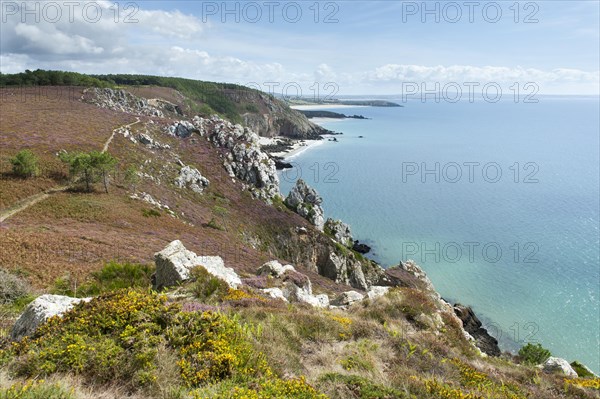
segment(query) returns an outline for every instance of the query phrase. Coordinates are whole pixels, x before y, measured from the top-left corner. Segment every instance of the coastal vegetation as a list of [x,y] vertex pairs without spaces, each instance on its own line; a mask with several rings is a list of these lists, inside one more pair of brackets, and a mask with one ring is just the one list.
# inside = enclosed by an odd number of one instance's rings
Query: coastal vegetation
[[[191,399],[196,398],[390,398],[589,399],[599,397],[599,379],[575,365],[578,377],[545,371],[535,366],[547,356],[542,347],[526,346],[520,355],[482,356],[453,311],[420,279],[403,270],[387,283],[378,266],[350,249],[351,239],[340,243],[332,227],[322,228],[295,212],[304,208],[309,219],[320,216],[320,200],[304,206],[310,190],[295,207],[264,189],[273,165],[255,144],[258,138],[220,118],[189,118],[168,110],[160,117],[151,106],[126,112],[81,101],[85,89],[78,90],[76,99],[45,95],[24,104],[5,87],[0,100],[7,116],[0,118],[1,213],[5,218],[0,231],[0,387],[0,398],[68,399],[119,398]],[[158,290],[155,253],[179,238],[200,255],[188,279]],[[68,310],[42,324],[32,334],[19,340],[8,337],[17,319],[40,294],[65,295],[79,301]],[[195,107],[213,106],[172,87],[130,87],[125,84],[167,84],[143,79],[126,81],[96,79],[150,98],[173,102],[180,96]],[[24,148],[30,148],[44,172],[25,179],[15,176],[10,160]],[[293,290],[294,295],[336,299],[361,298],[326,308],[272,296],[279,292],[288,294]],[[84,190],[59,191],[8,216],[7,210],[70,180]],[[208,262],[217,257],[240,276],[241,284],[233,286],[210,271]],[[275,259],[295,267],[279,276],[256,271],[260,266]],[[190,167],[193,183],[205,176],[210,183],[195,192],[190,184],[175,184]],[[183,120],[192,126],[184,138],[174,133]],[[99,152],[117,130],[109,151]],[[379,295],[368,289],[386,283]],[[94,185],[102,182],[105,190],[93,191]]]

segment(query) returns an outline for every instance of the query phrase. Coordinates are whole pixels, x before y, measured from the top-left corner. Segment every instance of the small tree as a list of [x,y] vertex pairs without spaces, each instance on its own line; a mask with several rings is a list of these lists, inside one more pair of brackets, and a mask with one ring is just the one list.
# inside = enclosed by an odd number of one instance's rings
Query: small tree
[[106,193],[108,193],[108,181],[110,174],[115,168],[117,161],[116,159],[106,152],[91,151],[90,156],[93,169],[98,173],[102,180]]
[[551,355],[550,351],[542,347],[539,343],[535,345],[528,343],[520,349],[518,353],[520,358],[523,363],[532,365],[536,365],[544,363]]
[[38,175],[39,171],[38,160],[34,153],[29,150],[22,150],[17,153],[15,157],[10,159],[12,166],[13,173],[17,176],[24,178],[34,177]]
[[92,185],[102,179],[106,191],[108,194],[108,180],[110,172],[113,170],[118,161],[108,153],[96,151],[92,151],[88,153],[78,152],[74,153],[62,152],[59,155],[60,159],[69,165],[71,178],[75,181],[83,183],[87,192],[92,191]]

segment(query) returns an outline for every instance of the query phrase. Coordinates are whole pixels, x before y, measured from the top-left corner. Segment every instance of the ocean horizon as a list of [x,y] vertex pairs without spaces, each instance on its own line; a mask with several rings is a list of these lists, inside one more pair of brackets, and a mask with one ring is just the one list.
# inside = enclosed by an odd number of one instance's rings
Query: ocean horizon
[[[490,333],[498,339],[503,350],[515,352],[527,342],[540,343],[556,356],[583,362],[596,373],[600,373],[600,293],[598,152],[599,144],[599,96],[538,96],[538,103],[469,101],[445,102],[410,100],[385,96],[386,100],[397,101],[403,108],[345,107],[337,111],[349,115],[359,114],[371,119],[328,120],[321,123],[324,127],[342,133],[334,143],[329,141],[289,158],[295,168],[280,172],[281,190],[285,197],[298,178],[302,178],[322,195],[325,216],[343,220],[351,226],[354,237],[373,247],[369,257],[386,267],[411,258],[423,267],[442,296],[448,300],[472,306]],[[355,98],[372,98],[376,96],[351,96]],[[336,106],[323,109],[336,111]]]

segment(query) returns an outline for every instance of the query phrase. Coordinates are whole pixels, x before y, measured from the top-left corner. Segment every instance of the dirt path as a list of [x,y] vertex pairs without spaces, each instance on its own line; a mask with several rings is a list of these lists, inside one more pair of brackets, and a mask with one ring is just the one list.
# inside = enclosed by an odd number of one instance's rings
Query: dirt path
[[108,140],[104,144],[102,152],[106,152],[107,151],[109,146],[118,130],[122,128],[128,128],[140,122],[140,120],[139,118],[135,118],[137,119],[136,121],[126,125],[121,126],[113,130],[112,134],[111,135]]
[[[14,205],[4,210],[0,210],[0,223],[35,204],[48,198],[52,194],[66,191],[70,187],[66,186],[56,186],[45,191],[28,197],[18,202]],[[126,125],[121,126],[113,130],[111,135],[104,145],[102,152],[106,152],[116,133],[119,129],[131,127],[141,121],[138,117],[136,121]]]

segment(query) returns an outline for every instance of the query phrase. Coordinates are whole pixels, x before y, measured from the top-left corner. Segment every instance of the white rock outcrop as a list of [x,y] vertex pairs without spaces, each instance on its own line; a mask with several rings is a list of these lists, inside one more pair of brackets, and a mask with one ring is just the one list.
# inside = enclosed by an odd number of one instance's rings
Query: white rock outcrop
[[269,288],[260,290],[268,296],[274,299],[280,299],[284,301],[284,302],[288,302],[287,298],[284,296],[283,291],[279,288],[274,287],[276,288]]
[[561,358],[555,357],[549,357],[541,366],[543,371],[551,373],[560,373],[565,375],[569,377],[578,377],[578,375],[572,367],[567,360]]
[[210,184],[209,180],[203,176],[201,174],[196,168],[193,168],[188,165],[181,168],[178,176],[175,181],[175,185],[180,188],[188,188],[193,191],[197,193],[202,193],[206,187]]
[[194,252],[187,250],[181,241],[175,240],[168,245],[161,251],[155,254],[156,273],[155,276],[155,287],[160,290],[161,288],[175,285],[190,278],[190,272],[194,267],[201,266],[205,268],[210,274],[223,280],[232,288],[236,288],[242,284],[241,279],[233,269],[225,266],[222,258],[218,256],[198,256]]
[[280,277],[288,271],[293,271],[295,270],[294,266],[290,265],[282,265],[278,260],[272,260],[264,264],[258,269],[257,274],[262,276],[264,275],[271,276],[276,278]]
[[332,305],[337,306],[349,306],[354,303],[362,301],[364,299],[364,295],[356,291],[348,291],[342,293],[335,298],[331,303]]
[[27,306],[16,322],[11,332],[11,339],[15,340],[19,340],[34,333],[37,328],[47,320],[54,316],[60,316],[82,301],[88,301],[92,298],[74,298],[66,296],[56,295],[51,295],[47,294],[37,298]]
[[372,300],[380,297],[385,295],[390,289],[390,287],[388,286],[371,286],[368,292],[367,293],[367,297]]
[[323,231],[325,222],[324,219],[324,212],[321,206],[322,202],[322,198],[318,194],[315,189],[311,188],[304,180],[299,179],[286,198],[285,202],[289,207],[316,227],[318,230]]
[[327,233],[331,234],[334,240],[343,245],[347,247],[352,248],[354,242],[351,231],[349,225],[345,223],[340,220],[335,220],[329,217],[324,224],[324,229]]

